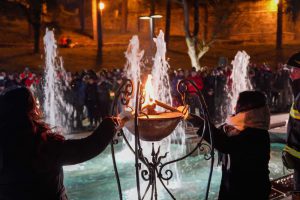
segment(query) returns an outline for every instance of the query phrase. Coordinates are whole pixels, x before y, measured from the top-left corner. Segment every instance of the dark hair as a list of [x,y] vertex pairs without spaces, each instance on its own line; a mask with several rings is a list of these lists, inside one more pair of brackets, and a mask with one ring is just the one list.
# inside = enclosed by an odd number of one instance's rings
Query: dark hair
[[19,130],[33,132],[31,133],[35,134],[46,132],[51,130],[48,125],[42,121],[42,114],[37,105],[36,100],[31,92],[28,88],[24,87],[14,87],[5,90],[1,93],[0,98],[0,127],[5,130],[10,129]]
[[266,97],[262,92],[256,91],[245,91],[240,93],[237,102],[236,109],[236,113],[242,112],[257,108],[261,107],[266,106],[267,102]]

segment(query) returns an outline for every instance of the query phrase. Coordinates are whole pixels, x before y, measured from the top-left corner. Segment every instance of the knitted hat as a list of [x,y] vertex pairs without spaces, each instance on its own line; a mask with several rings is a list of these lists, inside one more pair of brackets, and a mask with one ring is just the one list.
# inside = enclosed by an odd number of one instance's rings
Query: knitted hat
[[265,106],[267,103],[266,96],[262,93],[258,91],[245,91],[240,93],[237,102],[236,109],[236,113],[242,112]]

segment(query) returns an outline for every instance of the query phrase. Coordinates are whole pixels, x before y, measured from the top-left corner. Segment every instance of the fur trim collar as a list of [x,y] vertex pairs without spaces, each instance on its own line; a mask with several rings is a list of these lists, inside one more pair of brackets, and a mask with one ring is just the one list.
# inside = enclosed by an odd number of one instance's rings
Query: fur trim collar
[[255,128],[259,129],[268,130],[270,125],[270,112],[268,106],[263,106],[265,107],[262,107],[238,113],[238,114],[231,116],[227,118],[225,128],[228,130],[224,131],[230,135],[228,136],[232,136],[240,134],[239,133],[247,128]]

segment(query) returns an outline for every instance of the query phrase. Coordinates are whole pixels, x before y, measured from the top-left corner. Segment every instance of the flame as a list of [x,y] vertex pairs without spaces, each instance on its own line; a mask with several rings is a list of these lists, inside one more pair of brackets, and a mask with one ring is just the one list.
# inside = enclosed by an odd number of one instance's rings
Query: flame
[[154,90],[152,84],[152,75],[149,74],[145,85],[144,93],[145,101],[142,106],[148,105],[152,105],[154,102]]

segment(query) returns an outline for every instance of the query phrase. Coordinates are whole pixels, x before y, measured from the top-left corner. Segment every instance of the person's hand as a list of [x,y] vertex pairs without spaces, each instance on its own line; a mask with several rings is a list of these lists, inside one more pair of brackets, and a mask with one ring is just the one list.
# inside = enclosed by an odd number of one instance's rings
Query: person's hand
[[118,121],[118,125],[117,130],[121,130],[124,126],[126,122],[130,121],[134,117],[132,112],[130,111],[123,111],[123,113],[122,111],[116,119]]
[[120,124],[118,118],[114,117],[111,117],[114,123],[115,123],[115,127],[118,127]]
[[103,129],[109,131],[113,131],[114,133],[115,134],[117,130],[117,128],[119,125],[118,126],[118,122],[115,118],[111,117],[108,117],[104,119],[103,120],[100,124],[98,128]]

